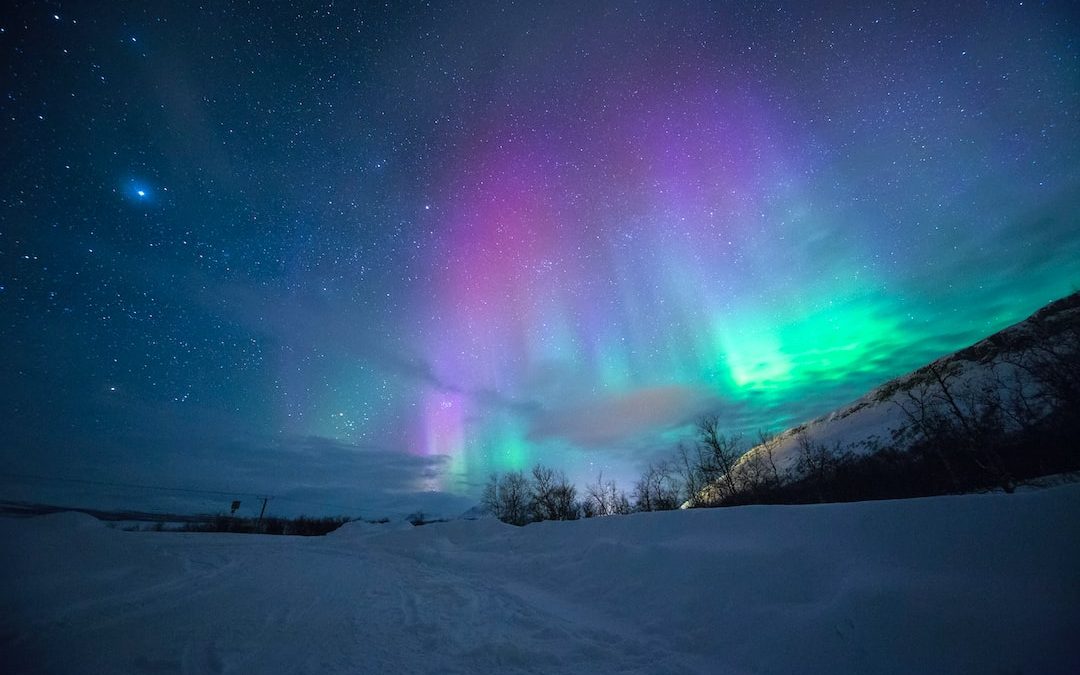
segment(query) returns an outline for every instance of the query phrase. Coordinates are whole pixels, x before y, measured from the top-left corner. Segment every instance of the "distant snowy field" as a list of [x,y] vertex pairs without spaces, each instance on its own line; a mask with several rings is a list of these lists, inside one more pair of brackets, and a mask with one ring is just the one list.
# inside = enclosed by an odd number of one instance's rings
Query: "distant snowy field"
[[0,672],[11,673],[754,673],[1078,673],[1080,665],[1080,485],[1031,492],[823,506],[766,506],[646,514],[514,528],[494,521],[462,521],[417,528],[352,524],[324,538],[114,531],[86,516],[66,514],[21,520],[0,518]]

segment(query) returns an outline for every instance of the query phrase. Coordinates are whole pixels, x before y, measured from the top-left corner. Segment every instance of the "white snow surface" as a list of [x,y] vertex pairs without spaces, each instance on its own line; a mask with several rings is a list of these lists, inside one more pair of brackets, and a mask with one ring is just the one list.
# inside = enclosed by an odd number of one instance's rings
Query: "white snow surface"
[[513,528],[493,520],[459,521],[414,528],[353,523],[326,537],[306,538],[221,534],[122,532],[78,513],[0,521],[0,673],[739,673],[1080,673],[1080,484],[1037,491],[814,506],[764,506],[642,514]]

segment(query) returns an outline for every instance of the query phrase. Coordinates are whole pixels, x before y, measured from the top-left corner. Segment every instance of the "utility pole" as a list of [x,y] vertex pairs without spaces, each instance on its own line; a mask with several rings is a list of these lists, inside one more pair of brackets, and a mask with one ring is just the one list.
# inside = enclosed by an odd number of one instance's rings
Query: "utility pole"
[[256,527],[256,532],[258,532],[261,526],[261,522],[263,518],[266,508],[269,497],[265,495],[262,499],[262,505]]

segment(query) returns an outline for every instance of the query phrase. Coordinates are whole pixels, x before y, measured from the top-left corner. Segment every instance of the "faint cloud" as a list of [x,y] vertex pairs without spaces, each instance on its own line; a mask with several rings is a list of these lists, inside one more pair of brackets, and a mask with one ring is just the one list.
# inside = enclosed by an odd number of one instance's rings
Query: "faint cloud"
[[599,397],[545,410],[532,418],[529,439],[535,441],[557,438],[589,448],[603,448],[626,443],[637,443],[644,437],[654,436],[685,425],[704,413],[714,410],[722,404],[715,395],[699,387],[670,385],[636,389],[615,395]]

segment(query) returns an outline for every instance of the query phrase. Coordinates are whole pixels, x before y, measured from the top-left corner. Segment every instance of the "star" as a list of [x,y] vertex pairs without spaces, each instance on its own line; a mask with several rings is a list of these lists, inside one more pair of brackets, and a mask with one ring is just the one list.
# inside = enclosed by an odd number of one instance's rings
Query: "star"
[[153,203],[155,190],[143,180],[135,178],[130,178],[124,183],[123,194],[127,199],[135,202],[148,203]]

